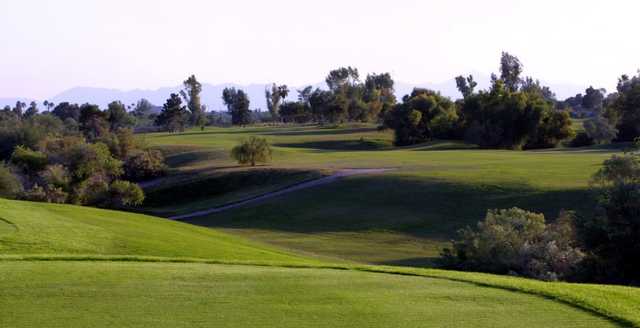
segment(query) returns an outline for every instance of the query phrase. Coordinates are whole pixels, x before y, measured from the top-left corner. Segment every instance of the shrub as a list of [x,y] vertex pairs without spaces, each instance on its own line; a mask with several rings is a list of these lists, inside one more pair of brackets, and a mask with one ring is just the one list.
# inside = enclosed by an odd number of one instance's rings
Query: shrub
[[101,176],[94,176],[77,184],[74,190],[74,194],[71,202],[84,205],[105,206],[109,205],[109,183]]
[[135,181],[140,181],[157,177],[164,175],[166,171],[166,167],[162,153],[156,150],[147,150],[145,151],[139,151],[134,153],[127,158],[124,164],[125,177],[130,180]]
[[23,194],[23,198],[26,200],[32,201],[54,203],[66,203],[69,195],[62,188],[49,185],[43,187],[37,184]]
[[14,151],[11,157],[11,163],[20,168],[24,170],[27,174],[34,174],[43,170],[46,166],[48,162],[47,155],[41,152],[32,150],[28,148],[21,146],[17,146]]
[[16,175],[11,172],[10,168],[3,164],[0,164],[0,197],[5,198],[11,199],[15,199],[22,191],[22,184]]
[[70,177],[69,173],[65,167],[58,164],[47,166],[40,174],[41,179],[47,184],[57,188],[66,189],[69,187],[70,181]]
[[525,211],[517,208],[498,210],[489,210],[484,221],[479,222],[476,229],[467,228],[460,231],[460,239],[452,242],[452,249],[445,249],[442,253],[441,261],[445,266],[457,269],[480,271],[503,274],[514,274],[527,276],[540,279],[551,280],[571,278],[578,270],[584,255],[576,246],[573,230],[573,217],[571,213],[563,212],[555,224],[547,225],[543,215]]
[[137,184],[126,181],[120,180],[116,180],[111,184],[109,192],[110,194],[110,202],[111,206],[119,207],[126,206],[136,206],[141,204],[144,200],[144,194],[141,188]]
[[252,136],[248,139],[242,141],[240,145],[234,147],[231,152],[231,157],[243,165],[250,164],[251,166],[255,166],[257,162],[263,163],[270,162],[272,155],[272,150],[266,139]]

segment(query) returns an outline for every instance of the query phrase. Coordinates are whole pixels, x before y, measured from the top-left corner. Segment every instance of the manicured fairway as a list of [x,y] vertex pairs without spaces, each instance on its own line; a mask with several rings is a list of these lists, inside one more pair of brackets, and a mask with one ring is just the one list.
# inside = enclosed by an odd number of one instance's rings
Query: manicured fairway
[[[592,215],[595,202],[588,188],[588,181],[604,160],[620,150],[601,147],[531,151],[480,150],[454,141],[441,141],[408,148],[393,148],[390,144],[393,136],[390,131],[381,132],[372,127],[323,128],[325,127],[215,128],[181,134],[153,134],[144,136],[150,144],[169,149],[183,149],[173,153],[174,159],[191,158],[176,167],[180,171],[188,171],[196,167],[220,172],[235,164],[228,158],[228,150],[239,140],[250,135],[257,135],[269,139],[276,149],[271,169],[288,169],[309,170],[351,168],[395,168],[385,174],[349,178],[341,182],[287,195],[262,204],[196,219],[189,221],[305,253],[376,264],[429,265],[457,231],[482,219],[488,209],[518,206],[525,209],[544,213],[549,220],[553,220],[561,209],[576,210],[580,216]],[[200,199],[196,202],[183,201],[174,205],[184,209],[206,206],[207,200]],[[218,205],[221,198],[211,194],[209,204]],[[176,189],[169,187],[154,193],[172,194]],[[216,190],[216,184],[212,182],[208,188]],[[170,199],[165,206],[172,206]]]
[[274,268],[243,266],[173,263],[61,262],[35,262],[22,261],[0,263],[0,327],[288,327],[615,327],[613,323],[595,315],[545,298],[447,280],[339,270]]

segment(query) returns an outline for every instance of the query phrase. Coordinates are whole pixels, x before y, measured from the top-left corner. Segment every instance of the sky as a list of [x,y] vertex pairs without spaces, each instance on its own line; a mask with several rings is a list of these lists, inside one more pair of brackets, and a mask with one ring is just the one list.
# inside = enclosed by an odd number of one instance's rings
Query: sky
[[44,99],[76,86],[102,87],[120,89],[152,89],[180,84],[188,75],[195,74],[200,81],[213,84],[234,82],[242,84],[275,82],[300,85],[322,81],[330,69],[348,65],[358,67],[362,75],[371,72],[390,72],[395,80],[410,83],[439,82],[473,71],[488,73],[497,71],[500,53],[505,50],[517,56],[523,62],[526,74],[549,82],[599,86],[612,91],[620,74],[635,74],[640,67],[640,43],[637,36],[640,1],[632,0],[540,0],[534,1],[478,0],[367,0],[363,1],[335,0],[312,1],[298,0],[168,1],[160,0],[0,0],[0,97],[22,97]]

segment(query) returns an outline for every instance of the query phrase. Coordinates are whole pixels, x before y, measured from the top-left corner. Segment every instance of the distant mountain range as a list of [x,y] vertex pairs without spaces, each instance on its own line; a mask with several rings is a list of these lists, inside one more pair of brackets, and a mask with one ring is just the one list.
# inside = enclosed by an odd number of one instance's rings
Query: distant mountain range
[[[89,87],[74,87],[46,100],[52,101],[57,104],[65,101],[73,103],[93,103],[105,108],[110,101],[119,100],[128,105],[136,103],[140,99],[145,98],[155,105],[161,106],[172,93],[176,93],[183,88],[181,86],[159,88],[155,90],[144,90],[138,89],[125,91],[116,89]],[[242,89],[247,93],[250,99],[252,109],[267,110],[264,94],[265,89],[271,84],[257,84],[241,85],[232,83],[215,85],[203,83],[202,98],[202,103],[206,105],[209,110],[221,111],[226,110],[221,99],[222,91],[225,87],[234,87]],[[399,100],[405,95],[410,93],[416,87],[429,88],[453,99],[458,99],[460,95],[456,87],[455,79],[451,79],[440,83],[432,83],[414,84],[399,82],[395,84],[396,95]],[[560,100],[584,92],[585,86],[565,84],[551,84],[543,83],[551,88],[557,95]],[[478,83],[478,89],[487,89],[490,84],[490,77],[484,74],[474,73],[474,77]],[[29,103],[33,99],[21,98],[0,98],[0,107],[7,105],[14,106],[17,100]],[[297,98],[297,89],[301,89],[305,86],[293,87],[288,99],[292,100]],[[325,88],[324,83],[316,83],[311,86]],[[44,99],[37,100],[41,104]]]

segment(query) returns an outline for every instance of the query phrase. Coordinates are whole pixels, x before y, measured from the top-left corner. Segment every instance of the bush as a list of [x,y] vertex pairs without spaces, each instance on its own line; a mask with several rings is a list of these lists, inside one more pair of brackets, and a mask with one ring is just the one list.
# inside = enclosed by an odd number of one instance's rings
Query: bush
[[53,203],[66,203],[68,198],[69,194],[62,189],[62,188],[50,185],[43,187],[37,184],[23,194],[24,200]]
[[144,194],[141,188],[137,184],[126,181],[120,180],[116,180],[111,184],[109,194],[110,192],[110,202],[111,206],[119,207],[126,206],[136,206],[141,204],[144,200]]
[[231,157],[243,165],[250,164],[251,166],[255,166],[257,162],[263,163],[270,162],[272,155],[272,150],[266,139],[252,136],[248,139],[242,141],[240,145],[234,147],[231,152]]
[[57,188],[66,189],[68,188],[71,180],[69,173],[64,166],[58,164],[47,166],[40,174],[41,179],[47,184]]
[[157,177],[164,175],[166,171],[166,166],[164,163],[164,158],[161,152],[156,150],[147,150],[145,151],[139,151],[134,153],[127,158],[124,164],[125,177],[130,180],[135,181],[140,181]]
[[0,197],[4,198],[13,199],[17,198],[22,191],[22,184],[16,175],[11,172],[10,168],[3,164],[0,164]]
[[14,151],[11,157],[11,163],[20,168],[27,174],[34,174],[43,170],[46,166],[48,162],[47,155],[41,152],[32,150],[22,146],[17,146]]
[[479,222],[476,229],[467,228],[459,231],[460,239],[452,242],[452,249],[446,249],[442,251],[441,263],[447,267],[457,269],[479,271],[503,274],[516,274],[545,280],[568,279],[575,275],[584,256],[576,246],[573,230],[573,217],[571,213],[563,212],[555,224],[547,225],[543,215],[525,211],[517,208],[499,210],[489,210],[484,221]]

